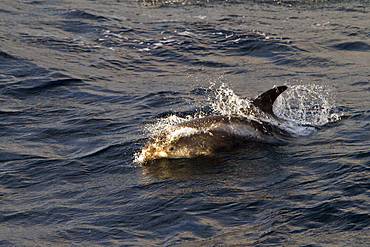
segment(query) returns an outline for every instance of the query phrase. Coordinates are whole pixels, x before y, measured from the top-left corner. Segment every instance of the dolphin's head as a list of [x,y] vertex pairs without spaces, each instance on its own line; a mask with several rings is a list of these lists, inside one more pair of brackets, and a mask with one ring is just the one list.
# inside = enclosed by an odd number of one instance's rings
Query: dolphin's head
[[141,153],[137,154],[136,161],[142,164],[152,160],[163,158],[189,158],[210,153],[206,146],[205,148],[204,142],[205,138],[204,137],[209,135],[192,128],[182,127],[178,127],[176,128],[172,128],[169,132],[168,130],[163,132],[158,136],[151,138],[142,149]]
[[[189,156],[186,153],[187,147],[186,149],[187,144],[183,142],[179,136],[174,137],[174,132],[164,131],[159,135],[151,138],[145,145],[136,160],[140,163],[145,163],[149,161],[158,159],[163,158],[177,158]],[[182,147],[179,146],[182,145]]]
[[166,145],[166,143],[157,139],[150,139],[142,149],[141,153],[140,153],[136,159],[139,163],[145,163],[151,160],[155,160],[155,159],[171,157],[171,153],[172,149],[171,150],[170,145]]

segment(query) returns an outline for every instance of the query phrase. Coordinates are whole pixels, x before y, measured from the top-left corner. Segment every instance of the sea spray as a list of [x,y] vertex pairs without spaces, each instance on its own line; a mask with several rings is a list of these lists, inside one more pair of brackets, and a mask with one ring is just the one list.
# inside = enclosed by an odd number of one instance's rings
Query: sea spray
[[253,115],[251,102],[247,99],[243,99],[236,95],[232,89],[228,86],[226,84],[222,83],[220,87],[214,90],[213,89],[213,94],[209,98],[210,106],[214,113],[218,115],[229,116],[251,117],[251,113]]
[[340,114],[337,109],[332,91],[327,87],[314,84],[310,84],[308,85],[298,85],[290,86],[286,92],[277,98],[274,109],[275,113],[281,118],[289,122],[293,122],[298,125],[302,125],[319,127],[329,123],[335,122],[340,120]]

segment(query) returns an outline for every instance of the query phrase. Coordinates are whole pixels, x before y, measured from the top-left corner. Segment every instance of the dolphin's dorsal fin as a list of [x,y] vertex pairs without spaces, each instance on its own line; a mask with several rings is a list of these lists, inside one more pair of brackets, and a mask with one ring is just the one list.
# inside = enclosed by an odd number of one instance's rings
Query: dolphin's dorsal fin
[[255,99],[252,103],[253,105],[257,107],[264,112],[269,114],[276,118],[275,114],[273,112],[273,105],[278,96],[285,91],[288,87],[286,86],[279,86],[265,92]]

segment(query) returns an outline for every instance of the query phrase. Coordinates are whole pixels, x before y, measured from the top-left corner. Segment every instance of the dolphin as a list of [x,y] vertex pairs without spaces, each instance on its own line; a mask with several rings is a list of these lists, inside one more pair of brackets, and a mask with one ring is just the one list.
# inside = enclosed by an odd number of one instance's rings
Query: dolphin
[[[288,88],[287,86],[278,86],[265,92],[251,102],[252,110],[260,113],[266,116],[262,119],[256,119],[255,117],[227,116],[209,116],[188,121],[175,125],[169,127],[156,136],[150,138],[136,158],[136,161],[143,164],[156,159],[165,158],[193,158],[211,155],[216,153],[233,151],[252,143],[265,143],[278,145],[284,143],[284,138],[291,136],[289,132],[280,127],[281,120],[273,113],[273,105],[278,96]],[[271,120],[266,122],[266,117]]]

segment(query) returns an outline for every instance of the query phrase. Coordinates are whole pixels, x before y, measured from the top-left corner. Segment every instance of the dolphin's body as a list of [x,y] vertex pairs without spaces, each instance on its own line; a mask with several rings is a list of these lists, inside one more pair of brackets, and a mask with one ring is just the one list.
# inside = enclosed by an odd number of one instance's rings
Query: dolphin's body
[[[252,101],[252,106],[258,111],[265,115],[273,121],[268,122],[261,120],[235,116],[210,116],[189,121],[175,125],[163,131],[157,136],[151,138],[143,148],[141,153],[136,160],[142,163],[161,158],[192,158],[200,156],[209,155],[214,153],[232,151],[249,143],[253,142],[274,144],[278,144],[282,142],[282,137],[291,136],[287,131],[279,127],[280,119],[273,113],[272,106],[278,96],[288,88],[285,86],[279,86],[264,93]],[[277,123],[272,125],[270,122]]]

